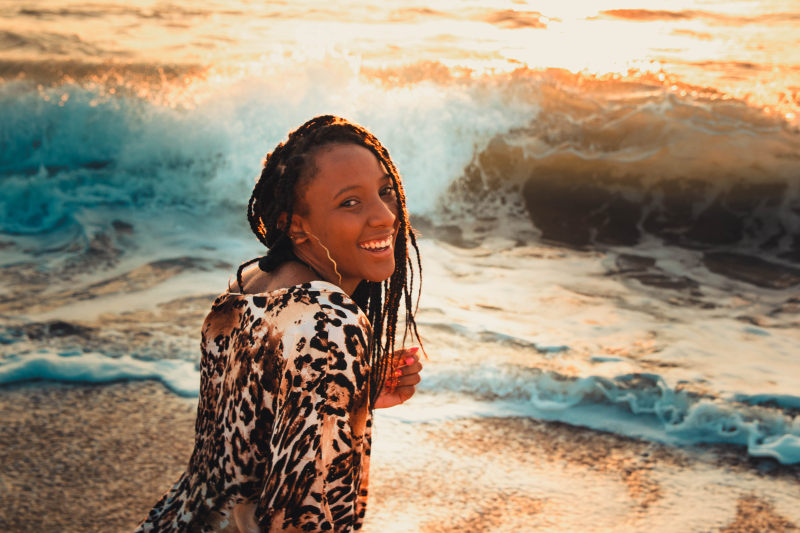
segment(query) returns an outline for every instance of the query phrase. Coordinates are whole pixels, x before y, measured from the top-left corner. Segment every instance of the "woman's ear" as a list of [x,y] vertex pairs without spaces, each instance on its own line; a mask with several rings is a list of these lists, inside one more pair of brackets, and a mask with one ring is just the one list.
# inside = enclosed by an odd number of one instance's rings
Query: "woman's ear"
[[309,233],[306,226],[307,226],[306,221],[299,215],[295,214],[292,218],[288,234],[294,245],[301,244],[309,239]]
[[305,227],[305,222],[299,214],[293,214],[290,226],[287,231],[286,226],[287,217],[286,213],[281,213],[278,218],[277,225],[280,229],[287,232],[290,238],[295,245],[308,240],[308,236]]

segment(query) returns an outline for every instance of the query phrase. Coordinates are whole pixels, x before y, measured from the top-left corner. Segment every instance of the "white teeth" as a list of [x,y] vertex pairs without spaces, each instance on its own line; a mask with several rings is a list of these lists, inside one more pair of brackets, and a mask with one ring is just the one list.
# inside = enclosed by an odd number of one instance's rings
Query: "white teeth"
[[366,249],[375,250],[385,248],[391,246],[391,236],[381,241],[371,241],[364,243],[360,244],[360,247]]

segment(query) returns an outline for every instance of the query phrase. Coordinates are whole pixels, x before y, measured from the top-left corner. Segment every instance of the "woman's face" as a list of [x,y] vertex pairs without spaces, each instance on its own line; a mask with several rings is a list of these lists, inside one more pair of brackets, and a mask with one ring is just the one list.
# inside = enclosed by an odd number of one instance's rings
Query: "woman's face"
[[340,287],[351,294],[361,280],[382,281],[391,276],[395,269],[394,248],[399,223],[397,202],[390,177],[374,154],[365,147],[354,144],[334,144],[320,148],[314,157],[315,172],[301,192],[299,211],[295,216],[308,239],[301,242],[296,248],[319,272],[338,282],[338,277],[323,245],[329,251],[341,278]]

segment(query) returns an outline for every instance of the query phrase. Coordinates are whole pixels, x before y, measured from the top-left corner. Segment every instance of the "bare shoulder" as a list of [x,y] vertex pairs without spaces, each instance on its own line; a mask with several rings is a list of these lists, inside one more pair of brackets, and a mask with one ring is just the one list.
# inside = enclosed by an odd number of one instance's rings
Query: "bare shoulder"
[[[242,282],[241,293],[246,294],[261,294],[291,287],[312,281],[317,278],[309,268],[298,262],[290,261],[281,265],[272,272],[265,272],[259,268],[257,263],[249,264],[242,272]],[[239,292],[239,288],[234,285],[230,289]]]

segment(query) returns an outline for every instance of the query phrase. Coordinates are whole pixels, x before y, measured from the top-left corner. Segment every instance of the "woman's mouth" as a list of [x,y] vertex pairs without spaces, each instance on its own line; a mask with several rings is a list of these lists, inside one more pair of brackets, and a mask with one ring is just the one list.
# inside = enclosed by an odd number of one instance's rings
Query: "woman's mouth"
[[372,240],[359,243],[359,247],[370,252],[379,253],[384,252],[390,249],[392,245],[392,235],[385,237],[387,238],[376,240]]

